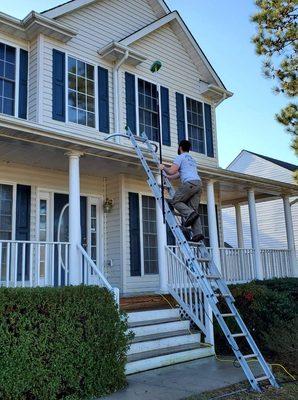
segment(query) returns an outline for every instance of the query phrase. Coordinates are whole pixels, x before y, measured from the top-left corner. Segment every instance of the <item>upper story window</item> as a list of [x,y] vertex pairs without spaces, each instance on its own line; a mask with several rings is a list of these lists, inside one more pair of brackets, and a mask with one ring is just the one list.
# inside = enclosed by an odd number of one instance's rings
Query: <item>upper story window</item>
[[203,103],[189,98],[186,99],[187,117],[187,125],[188,139],[191,143],[192,147],[192,151],[204,154],[206,153],[206,144],[204,128]]
[[158,141],[158,120],[159,116],[158,109],[158,100],[157,102],[158,95],[157,86],[154,84],[138,78],[138,104],[139,126],[139,133],[145,132],[149,139],[153,141]]
[[6,44],[0,43],[0,113],[11,115],[15,115],[15,95],[16,73],[16,49]]
[[95,128],[95,75],[94,66],[75,59],[71,57],[68,57],[68,121]]

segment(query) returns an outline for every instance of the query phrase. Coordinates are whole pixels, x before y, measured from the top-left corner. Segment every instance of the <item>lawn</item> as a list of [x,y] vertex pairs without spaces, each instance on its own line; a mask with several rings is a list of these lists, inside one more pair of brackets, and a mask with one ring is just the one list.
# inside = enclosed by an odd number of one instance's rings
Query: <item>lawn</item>
[[[298,400],[298,386],[297,382],[283,384],[280,389],[274,389],[271,387],[266,388],[263,393],[252,392],[248,387],[247,382],[234,385],[218,390],[198,395],[192,396],[185,400],[267,400],[271,399],[286,400]],[[280,382],[288,380],[291,380],[291,378],[285,378],[285,376],[279,375],[278,376]]]

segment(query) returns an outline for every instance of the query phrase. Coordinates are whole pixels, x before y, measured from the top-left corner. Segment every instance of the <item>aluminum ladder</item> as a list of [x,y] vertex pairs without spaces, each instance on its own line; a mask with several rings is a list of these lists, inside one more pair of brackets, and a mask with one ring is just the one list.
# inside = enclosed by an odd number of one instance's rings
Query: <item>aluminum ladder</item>
[[[186,267],[196,274],[199,285],[233,351],[249,382],[255,391],[261,391],[260,383],[264,381],[269,381],[272,386],[278,388],[279,386],[270,368],[266,362],[241,317],[235,306],[235,301],[225,281],[222,277],[213,260],[203,242],[199,242],[199,249],[201,258],[198,258],[193,249],[187,241],[179,225],[178,219],[171,210],[167,202],[164,202],[165,218],[179,246],[179,248],[186,261]],[[162,206],[162,191],[148,163],[144,154],[144,150],[140,147],[139,142],[146,146],[147,153],[151,155],[152,161],[158,166],[160,163],[157,153],[157,145],[150,142],[145,132],[138,137],[133,134],[128,127],[125,134],[113,134],[107,137],[106,140],[119,136],[130,140],[140,161],[148,177],[147,182],[151,189],[154,196],[161,208]],[[254,359],[259,365],[265,374],[260,377],[256,377],[249,365],[249,361]],[[241,351],[237,343],[237,338],[245,338],[248,345],[251,350],[249,354],[244,355]],[[226,322],[226,318],[233,318],[237,323],[240,332],[232,333]],[[166,187],[171,197],[173,197],[175,191],[171,183],[168,178],[164,175],[164,187]],[[227,305],[228,312],[222,313],[218,307],[219,299]],[[208,266],[205,269],[206,262]]]

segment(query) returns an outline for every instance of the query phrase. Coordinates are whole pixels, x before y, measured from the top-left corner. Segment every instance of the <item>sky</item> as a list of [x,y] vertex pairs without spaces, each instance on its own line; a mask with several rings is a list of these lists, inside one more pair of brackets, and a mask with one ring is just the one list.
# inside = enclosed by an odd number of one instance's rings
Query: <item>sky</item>
[[[255,31],[255,27],[250,21],[250,17],[255,11],[254,0],[166,0],[171,10],[178,10],[214,68],[224,83],[227,89],[234,93],[233,97],[222,103],[217,110],[217,126],[220,166],[225,167],[244,149],[292,163],[297,164],[297,158],[290,147],[291,139],[290,135],[285,132],[284,127],[275,121],[274,116],[288,101],[285,97],[275,95],[272,91],[273,82],[264,78],[261,71],[262,64],[261,59],[255,53],[251,38]],[[1,11],[21,19],[31,10],[42,11],[62,3],[64,0],[0,0]]]

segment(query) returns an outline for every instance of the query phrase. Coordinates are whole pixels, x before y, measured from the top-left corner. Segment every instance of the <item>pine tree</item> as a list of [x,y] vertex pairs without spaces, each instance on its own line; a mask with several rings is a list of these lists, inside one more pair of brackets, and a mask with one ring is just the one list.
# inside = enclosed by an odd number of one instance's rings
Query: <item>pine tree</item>
[[252,40],[255,45],[257,54],[263,57],[263,72],[266,77],[274,80],[276,85],[273,90],[277,93],[281,93],[292,99],[291,102],[276,115],[277,121],[284,125],[287,131],[293,135],[293,142],[292,146],[297,156],[298,154],[298,129],[297,125],[298,115],[298,105],[294,98],[297,96],[298,82],[298,59],[297,55],[298,47],[298,0],[254,0],[258,10],[251,19],[257,26],[258,31]]

